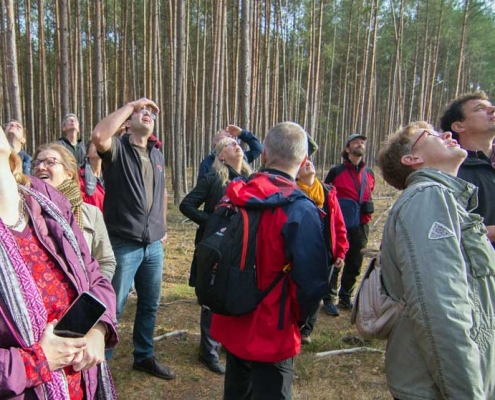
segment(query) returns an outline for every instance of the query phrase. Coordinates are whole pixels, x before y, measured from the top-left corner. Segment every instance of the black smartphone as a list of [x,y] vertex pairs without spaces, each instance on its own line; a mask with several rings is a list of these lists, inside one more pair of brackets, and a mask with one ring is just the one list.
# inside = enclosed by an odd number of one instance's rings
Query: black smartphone
[[97,323],[106,310],[106,306],[99,300],[89,292],[82,292],[78,297],[65,312],[54,328],[54,332],[57,336],[75,338],[84,337]]

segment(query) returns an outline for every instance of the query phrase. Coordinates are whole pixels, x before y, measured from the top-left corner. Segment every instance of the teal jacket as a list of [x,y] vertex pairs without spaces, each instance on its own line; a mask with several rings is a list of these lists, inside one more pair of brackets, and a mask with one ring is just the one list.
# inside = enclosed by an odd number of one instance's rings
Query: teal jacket
[[395,325],[388,339],[385,359],[387,383],[393,396],[402,400],[421,399],[495,399],[495,252],[486,235],[486,229],[480,216],[469,212],[477,206],[476,188],[463,180],[431,169],[423,169],[414,172],[408,177],[407,187],[392,208],[385,225],[382,240],[382,269],[384,285],[392,297],[404,299],[407,305],[405,311]]

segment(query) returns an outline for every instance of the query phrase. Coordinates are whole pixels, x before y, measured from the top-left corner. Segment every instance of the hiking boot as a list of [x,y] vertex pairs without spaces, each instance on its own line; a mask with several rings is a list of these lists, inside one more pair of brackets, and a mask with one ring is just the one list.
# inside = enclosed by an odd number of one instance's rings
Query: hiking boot
[[169,367],[165,365],[160,363],[156,359],[154,355],[152,357],[139,362],[134,361],[132,368],[136,370],[146,372],[159,378],[167,380],[173,380],[176,376],[173,370]]
[[199,356],[198,359],[204,365],[213,372],[219,374],[225,374],[225,367],[217,360],[209,360]]
[[353,306],[353,304],[351,300],[349,299],[340,299],[338,304],[339,306],[340,307],[344,309],[352,310]]
[[312,340],[310,336],[308,335],[302,334],[301,336],[301,340],[302,344],[311,344],[312,342]]
[[333,302],[329,301],[325,302],[324,301],[323,308],[324,312],[329,315],[332,316],[336,317],[340,315],[340,312],[337,307]]

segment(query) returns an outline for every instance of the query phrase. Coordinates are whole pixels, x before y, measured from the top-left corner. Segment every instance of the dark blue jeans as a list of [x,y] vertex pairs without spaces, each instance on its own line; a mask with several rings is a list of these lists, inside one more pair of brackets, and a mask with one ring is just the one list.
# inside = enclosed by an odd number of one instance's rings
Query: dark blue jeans
[[[129,290],[134,279],[135,288],[138,299],[133,331],[134,359],[137,363],[153,356],[154,355],[153,336],[157,310],[160,302],[164,254],[163,246],[160,240],[147,244],[134,241],[128,241],[118,237],[110,237],[110,239],[117,263],[116,271],[112,281],[117,299],[117,320],[121,316],[128,297]],[[107,359],[112,354],[107,352]]]

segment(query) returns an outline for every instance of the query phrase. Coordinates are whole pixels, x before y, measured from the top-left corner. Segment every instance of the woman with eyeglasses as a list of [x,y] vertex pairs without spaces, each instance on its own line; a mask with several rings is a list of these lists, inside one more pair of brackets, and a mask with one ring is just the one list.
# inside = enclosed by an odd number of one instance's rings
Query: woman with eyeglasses
[[[91,256],[87,245],[65,198],[56,190],[34,177],[29,177],[23,174],[20,160],[9,145],[2,129],[0,127],[0,338],[0,398],[19,399],[116,399],[115,393],[104,355],[104,347],[113,347],[117,342],[115,311],[115,294],[109,281],[102,276],[97,263]],[[54,333],[54,328],[64,312],[83,291],[89,291],[108,307],[106,312],[97,324],[82,338],[69,338],[58,336]],[[53,159],[46,160],[47,164],[54,166],[59,164]]]
[[475,186],[457,177],[457,172],[467,154],[452,137],[450,132],[438,133],[427,122],[415,122],[393,134],[379,154],[378,163],[386,182],[403,192],[389,212],[383,231],[381,255],[381,276],[384,287],[391,297],[405,302],[405,308],[388,337],[385,364],[387,384],[395,399],[495,399],[495,252],[486,234],[486,229],[480,216],[471,212],[477,205],[477,191]]
[[83,232],[85,238],[91,251],[91,255],[99,262],[102,275],[111,282],[116,269],[116,260],[110,242],[102,214],[97,207],[83,202],[82,196],[79,183],[77,162],[73,155],[63,146],[56,143],[52,143],[41,146],[37,149],[33,158],[33,175],[42,180],[56,189],[64,195],[69,201],[77,223]]
[[[228,137],[219,141],[214,150],[215,158],[211,171],[198,180],[196,187],[182,200],[179,209],[184,215],[199,225],[196,233],[195,244],[201,241],[207,220],[214,211],[215,207],[224,195],[228,183],[234,179],[242,177],[248,177],[252,172],[250,166],[244,159],[244,152],[235,139]],[[212,314],[208,309],[202,307],[200,324],[201,332],[199,359],[205,366],[215,373],[225,374],[225,367],[220,363],[217,349],[219,344],[210,335],[210,329]],[[196,279],[196,258],[193,256],[189,281],[189,285],[194,287]],[[204,204],[204,210],[199,209]]]

